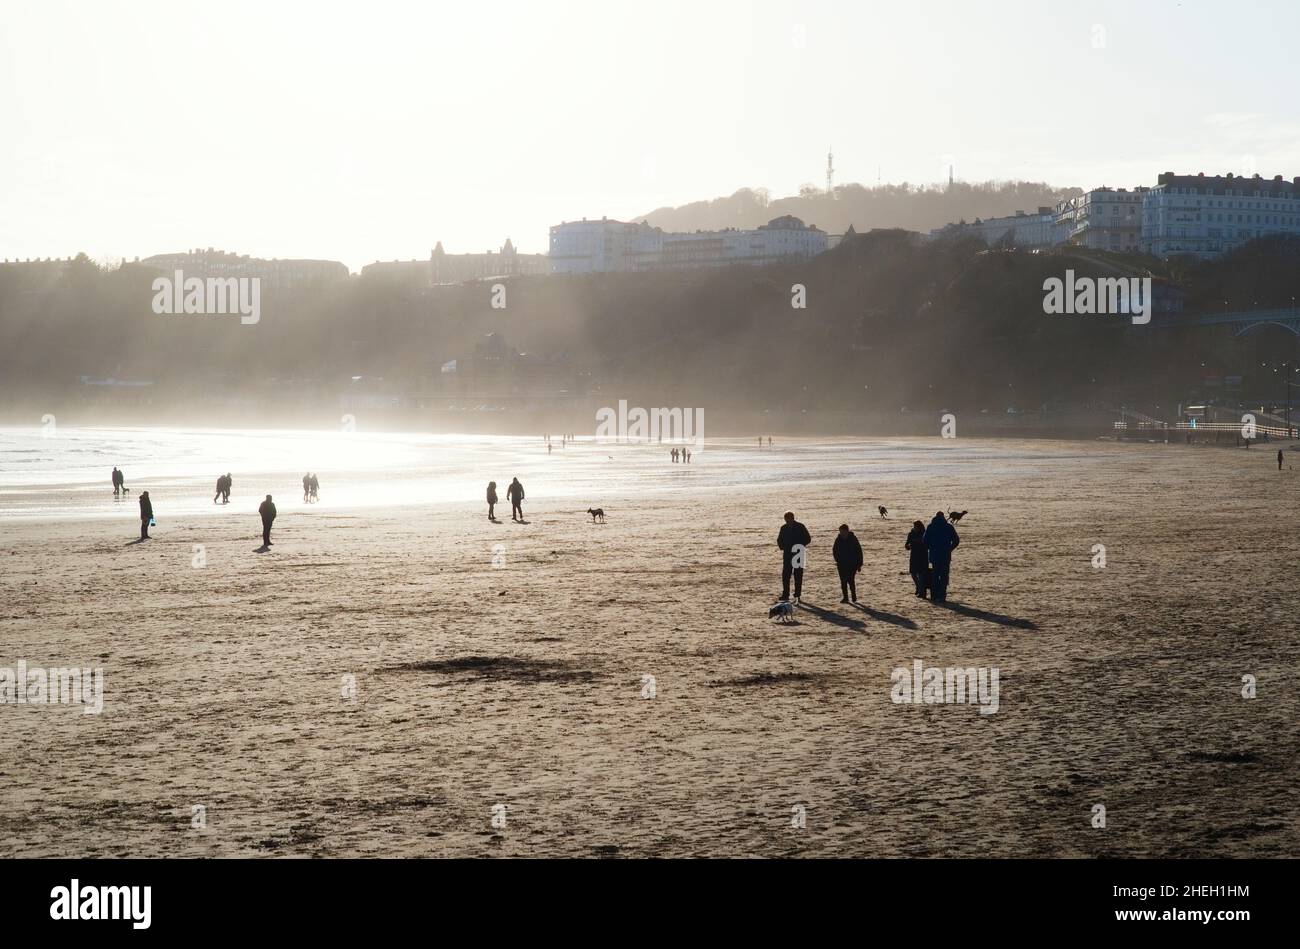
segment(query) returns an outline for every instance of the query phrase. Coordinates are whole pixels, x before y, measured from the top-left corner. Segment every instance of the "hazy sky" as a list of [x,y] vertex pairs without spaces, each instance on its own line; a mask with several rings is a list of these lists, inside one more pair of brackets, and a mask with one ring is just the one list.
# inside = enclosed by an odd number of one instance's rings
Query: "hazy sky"
[[1160,170],[1300,175],[1295,64],[1300,58],[1300,3],[1177,0],[732,2],[376,2],[77,2],[0,0],[0,256],[127,257],[209,246],[260,256],[338,258],[355,270],[374,259],[425,258],[437,239],[452,253],[497,248],[508,235],[522,251],[545,252],[549,224],[584,216],[625,216],[763,185],[779,196],[824,181],[827,146],[834,145],[838,182],[941,181],[950,155],[962,180],[1021,178],[1075,186],[1151,184]]

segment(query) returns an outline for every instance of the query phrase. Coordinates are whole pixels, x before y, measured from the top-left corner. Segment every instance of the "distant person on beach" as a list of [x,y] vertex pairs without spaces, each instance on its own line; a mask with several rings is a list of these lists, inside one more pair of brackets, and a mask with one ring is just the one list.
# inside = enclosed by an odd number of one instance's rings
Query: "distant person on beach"
[[1277,458],[1278,470],[1281,471],[1283,467],[1283,463],[1284,457],[1283,452],[1280,448],[1277,453]]
[[140,540],[151,539],[148,531],[154,518],[154,514],[148,491],[142,491],[139,497],[140,519],[141,523],[140,532]]
[[213,501],[214,505],[222,497],[225,480],[225,476],[222,475],[217,478]]
[[859,541],[846,524],[841,524],[832,548],[832,552],[839,576],[842,595],[841,603],[857,602],[855,579],[863,564],[863,552]]
[[513,478],[511,483],[507,490],[507,496],[511,503],[512,507],[512,521],[523,521],[523,514],[521,505],[525,496],[524,489],[522,485],[517,478]]
[[303,476],[302,480],[303,490],[303,498],[304,502],[309,502],[311,486],[311,475],[310,472]]
[[263,544],[268,547],[272,545],[270,538],[270,534],[273,522],[277,515],[276,507],[273,502],[272,495],[268,494],[265,499],[260,505],[258,511],[261,518],[263,531]]
[[319,480],[317,475],[314,473],[310,475],[309,485],[310,499],[313,503],[319,500]]
[[497,485],[496,481],[490,481],[486,490],[486,499],[488,506],[488,521],[495,521],[494,508],[498,502]]
[[222,493],[223,503],[229,503],[230,495],[233,483],[233,481],[231,473],[226,473],[224,480],[224,487]]
[[931,598],[933,602],[945,602],[950,573],[951,553],[959,545],[960,539],[952,525],[945,518],[944,512],[939,511],[924,532],[923,539],[927,549],[931,571]]
[[905,542],[905,550],[910,551],[909,564],[909,571],[915,585],[915,595],[920,598],[925,598],[926,592],[929,585],[929,564],[927,550],[924,538],[925,527],[922,521],[915,520]]
[[794,600],[800,601],[807,547],[811,541],[809,533],[805,526],[796,520],[793,512],[787,511],[784,515],[784,523],[778,534],[777,545],[782,552],[782,586],[781,601],[788,601],[790,597],[790,579],[794,577]]
[[125,491],[124,484],[124,474],[115,466],[112,473],[112,483],[114,491],[114,496],[117,497]]

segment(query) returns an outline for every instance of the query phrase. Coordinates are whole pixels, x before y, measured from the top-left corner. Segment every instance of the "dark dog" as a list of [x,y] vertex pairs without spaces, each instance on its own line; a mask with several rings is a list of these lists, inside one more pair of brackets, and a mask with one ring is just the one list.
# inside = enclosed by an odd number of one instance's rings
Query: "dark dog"
[[586,510],[592,517],[593,523],[599,522],[604,524],[605,520],[605,514],[602,508],[590,508]]
[[787,601],[781,601],[769,608],[769,619],[776,618],[785,623],[792,622],[794,614],[794,605]]
[[949,512],[949,520],[954,523],[959,521],[969,512],[964,510],[960,512]]

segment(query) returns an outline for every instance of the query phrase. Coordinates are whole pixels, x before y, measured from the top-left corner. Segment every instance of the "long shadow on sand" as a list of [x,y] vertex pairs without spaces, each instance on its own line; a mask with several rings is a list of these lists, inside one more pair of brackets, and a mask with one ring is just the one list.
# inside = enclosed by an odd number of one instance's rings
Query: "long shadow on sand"
[[253,550],[253,552],[259,554],[269,552],[270,548],[265,545],[263,545]]
[[837,613],[804,603],[800,603],[795,609],[806,610],[818,618],[833,625],[859,632],[865,632],[866,626],[863,621],[850,618]]
[[957,602],[947,601],[937,603],[931,602],[937,608],[946,609],[960,615],[1014,628],[1029,630],[1039,630],[1038,625],[1030,620],[1006,615],[972,607]]
[[144,542],[154,538],[139,538],[125,544],[123,546],[132,546],[140,544]]
[[864,612],[873,619],[879,621],[911,630],[919,629],[918,624],[909,618],[883,611],[874,609],[859,603],[853,603],[853,607]]

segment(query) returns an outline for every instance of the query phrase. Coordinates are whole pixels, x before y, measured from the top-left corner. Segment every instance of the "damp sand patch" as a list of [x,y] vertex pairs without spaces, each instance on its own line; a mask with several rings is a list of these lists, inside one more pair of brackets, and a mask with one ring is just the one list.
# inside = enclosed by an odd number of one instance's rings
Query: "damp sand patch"
[[573,663],[559,660],[541,660],[512,657],[465,656],[444,660],[419,661],[386,668],[380,671],[400,673],[414,673],[425,672],[446,675],[455,675],[491,681],[512,681],[532,684],[590,682],[599,677],[593,670],[582,668]]
[[718,688],[742,688],[807,684],[819,686],[826,684],[826,677],[821,675],[795,672],[763,672],[745,676],[722,680],[710,680],[709,685]]

